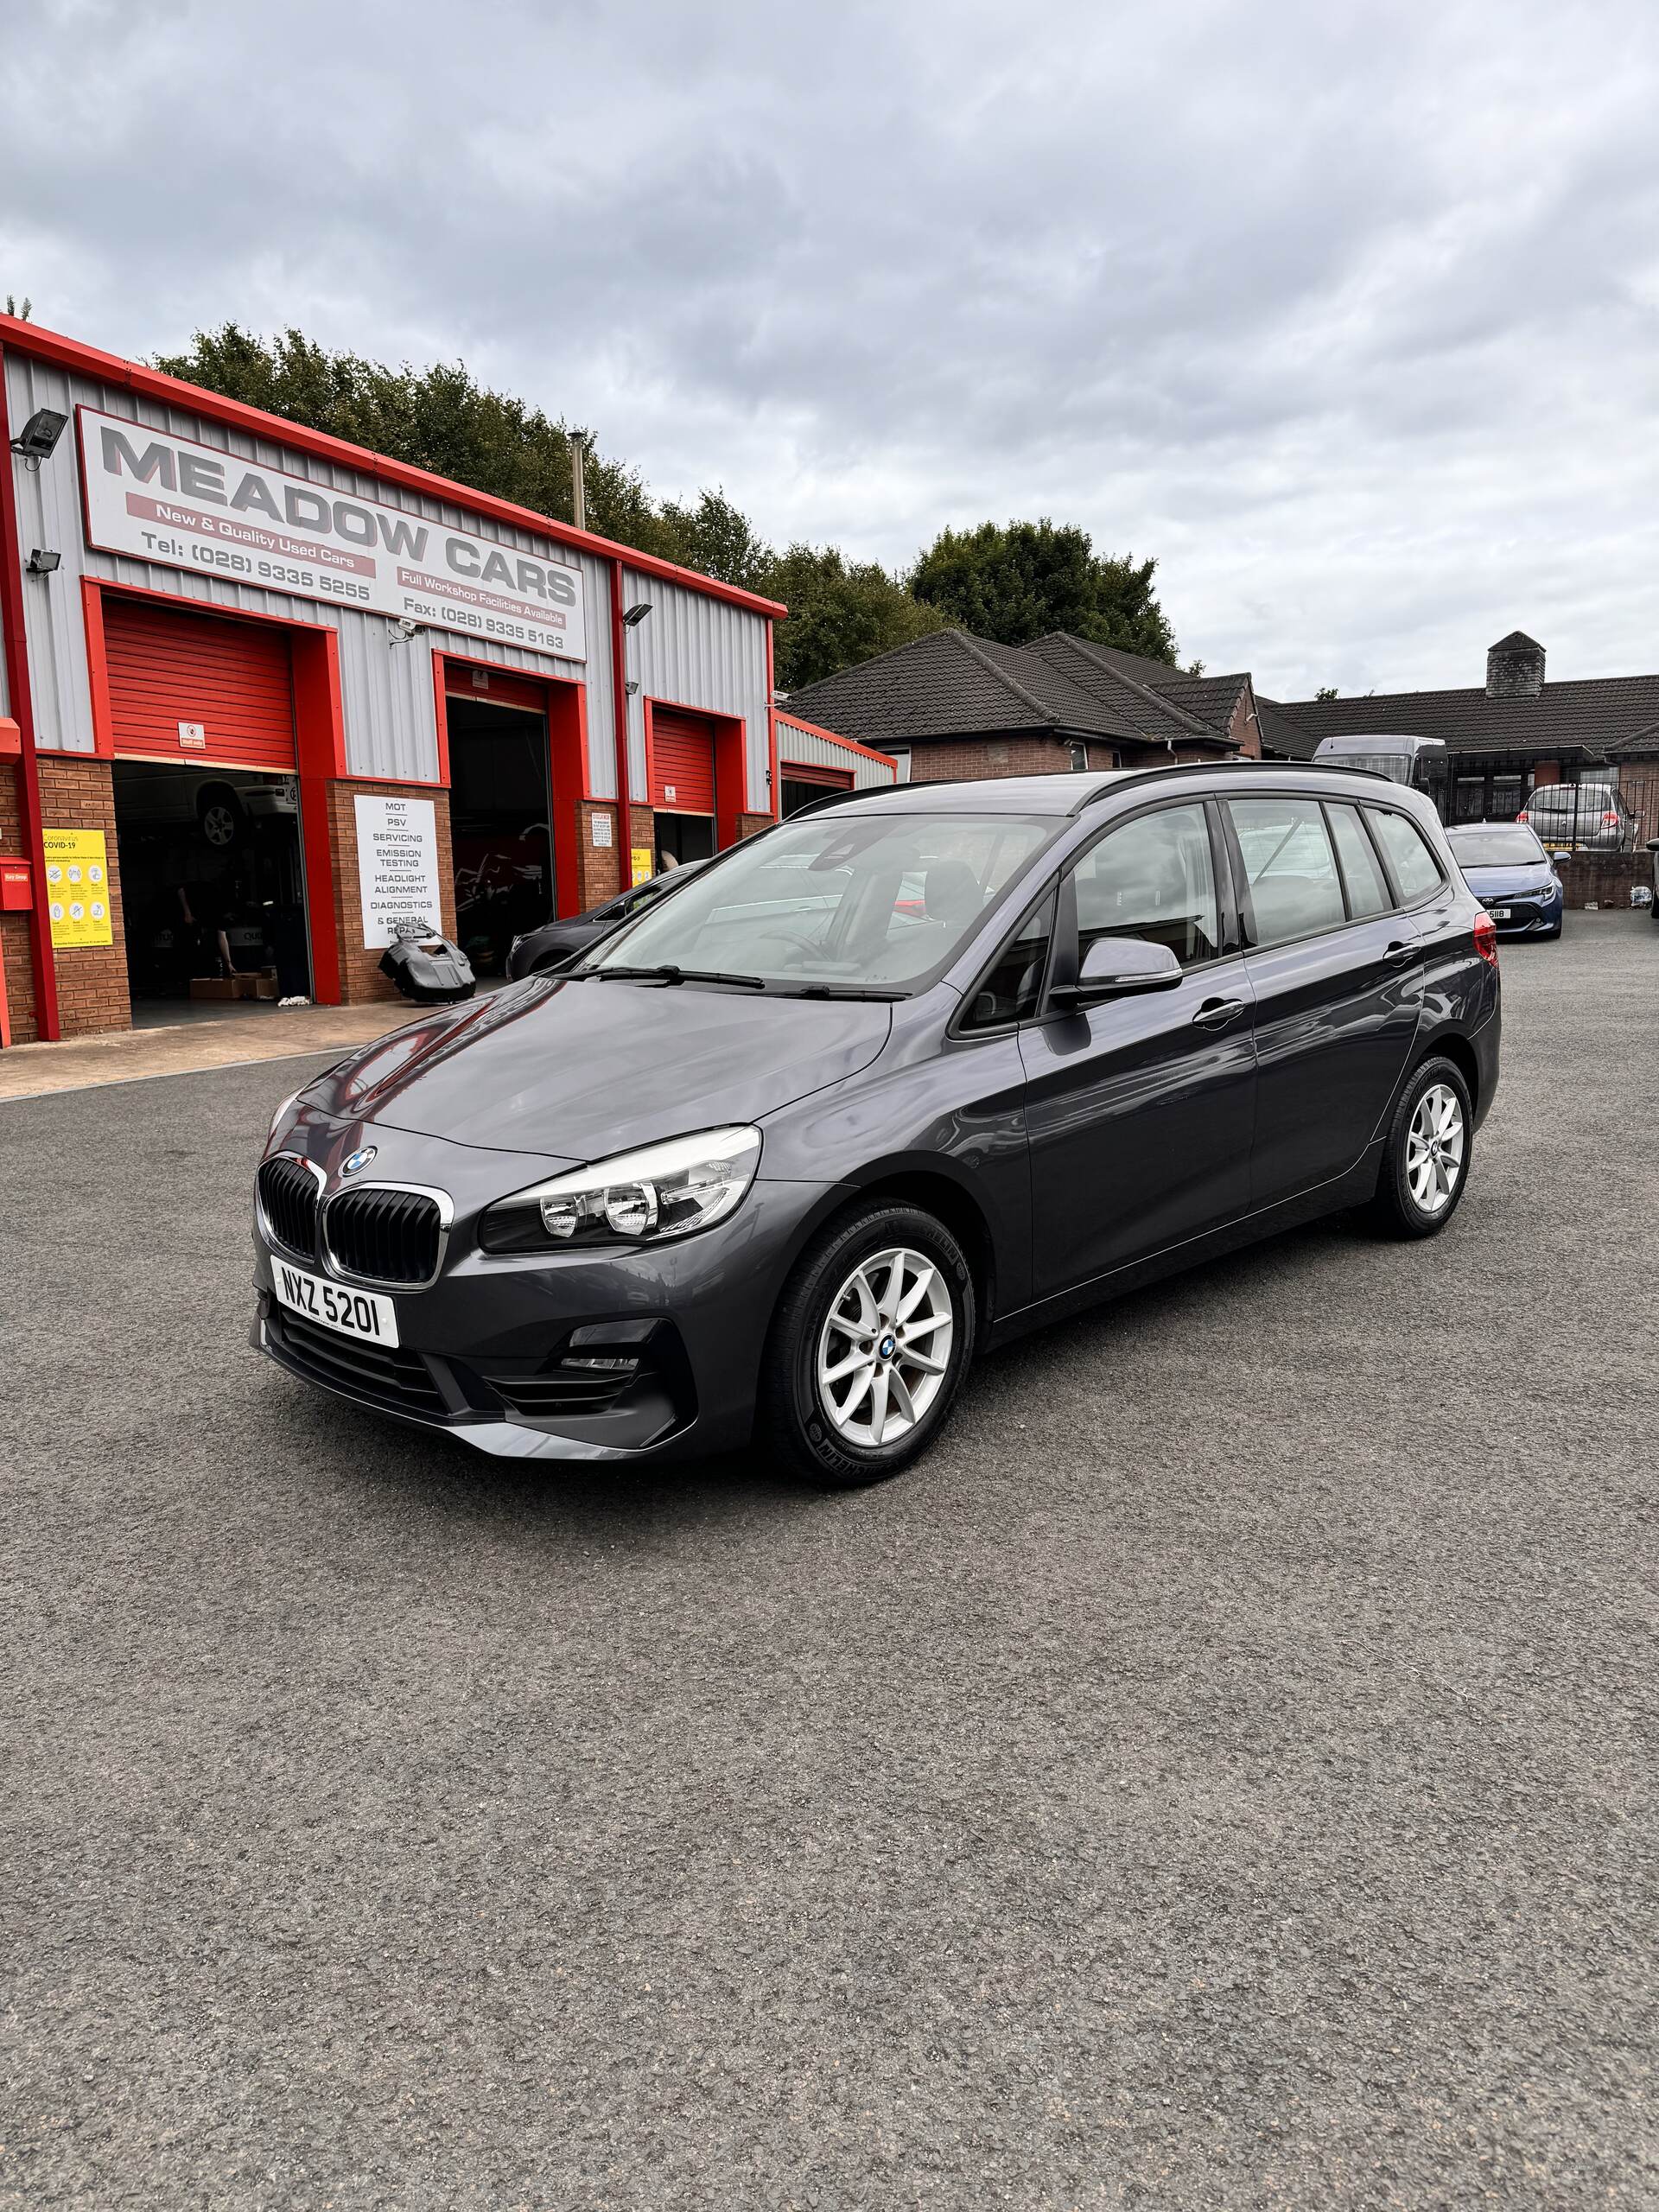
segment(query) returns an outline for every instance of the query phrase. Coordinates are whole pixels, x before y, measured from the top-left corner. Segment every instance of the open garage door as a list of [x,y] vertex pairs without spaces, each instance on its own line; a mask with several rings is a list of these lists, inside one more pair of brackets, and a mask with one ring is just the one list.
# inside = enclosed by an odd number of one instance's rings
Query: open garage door
[[653,703],[651,714],[652,761],[651,798],[655,813],[658,863],[666,859],[679,862],[710,857],[715,850],[715,751],[714,726],[706,718]]
[[107,596],[103,623],[113,736],[117,755],[189,761],[194,755],[228,766],[293,773],[296,766],[292,675],[288,635],[283,626],[202,615],[160,602]]
[[194,609],[110,593],[105,595],[103,632],[114,753],[113,785],[124,921],[135,1020],[166,1017],[166,1006],[184,1001],[209,1010],[311,995],[289,639],[285,626],[196,613]]

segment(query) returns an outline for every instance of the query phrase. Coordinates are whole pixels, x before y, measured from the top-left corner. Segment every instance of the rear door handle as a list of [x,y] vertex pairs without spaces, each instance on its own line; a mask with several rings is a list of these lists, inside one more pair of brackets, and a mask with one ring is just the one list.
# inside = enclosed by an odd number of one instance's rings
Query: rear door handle
[[1192,1017],[1195,1025],[1217,1029],[1224,1027],[1246,1011],[1247,1001],[1237,999],[1210,999],[1202,1003]]
[[1396,941],[1387,947],[1384,957],[1390,964],[1401,964],[1417,957],[1421,950],[1420,944],[1415,941],[1406,943]]

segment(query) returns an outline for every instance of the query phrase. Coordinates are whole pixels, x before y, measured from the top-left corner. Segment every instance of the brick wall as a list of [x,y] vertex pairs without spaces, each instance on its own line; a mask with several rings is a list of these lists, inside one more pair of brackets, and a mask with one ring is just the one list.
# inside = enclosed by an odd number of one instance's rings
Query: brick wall
[[453,939],[455,925],[448,791],[438,789],[414,791],[407,785],[340,780],[328,786],[332,874],[343,1001],[349,1004],[393,1000],[398,995],[391,980],[379,973],[382,948],[364,946],[354,801],[359,795],[429,798],[435,805],[442,931]]
[[1565,888],[1567,906],[1580,909],[1587,906],[1630,909],[1632,887],[1652,885],[1655,856],[1643,850],[1626,854],[1579,852],[1563,857],[1555,863]]
[[1230,718],[1228,736],[1239,746],[1242,755],[1252,758],[1261,758],[1262,750],[1259,725],[1255,716],[1255,703],[1250,687],[1247,684],[1243,686]]
[[[113,944],[110,947],[59,948],[54,954],[60,1033],[64,1037],[130,1027],[130,1009],[111,768],[107,760],[41,753],[37,759],[43,828],[103,830],[105,838]],[[41,925],[50,929],[43,913]]]
[[[12,1039],[20,1044],[37,1038],[30,943],[31,915],[19,912],[0,915],[0,957]],[[18,782],[22,769],[15,760],[0,761],[0,858],[27,857],[22,826]]]
[[[919,741],[912,747],[911,781],[917,783],[966,780],[1019,775],[1070,772],[1072,765],[1069,747],[1049,736],[1007,734]],[[1088,748],[1090,768],[1107,768],[1112,766],[1115,749],[1109,744],[1093,743]]]
[[[618,809],[613,803],[583,801],[578,806],[577,880],[574,912],[585,912],[616,895],[622,887],[626,858],[617,836]],[[610,843],[602,845],[594,840],[594,827],[598,822],[609,830]]]

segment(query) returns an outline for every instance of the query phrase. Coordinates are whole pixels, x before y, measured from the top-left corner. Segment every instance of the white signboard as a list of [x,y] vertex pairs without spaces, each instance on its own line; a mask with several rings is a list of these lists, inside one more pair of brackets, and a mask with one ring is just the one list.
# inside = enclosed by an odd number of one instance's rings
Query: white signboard
[[365,948],[385,948],[395,940],[397,923],[413,920],[424,931],[436,932],[442,926],[435,804],[431,800],[359,794],[355,798],[358,863]]
[[570,660],[585,660],[583,588],[579,569],[547,554],[535,555],[83,406],[79,421],[88,543],[140,559],[522,646]]

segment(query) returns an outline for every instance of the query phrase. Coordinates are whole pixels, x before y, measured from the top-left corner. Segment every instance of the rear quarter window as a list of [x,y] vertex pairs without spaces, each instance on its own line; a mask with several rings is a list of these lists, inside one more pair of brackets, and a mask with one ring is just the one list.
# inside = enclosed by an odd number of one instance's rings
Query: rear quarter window
[[1440,862],[1420,828],[1408,817],[1387,809],[1367,807],[1366,812],[1386,856],[1404,905],[1411,905],[1430,895],[1444,880]]

